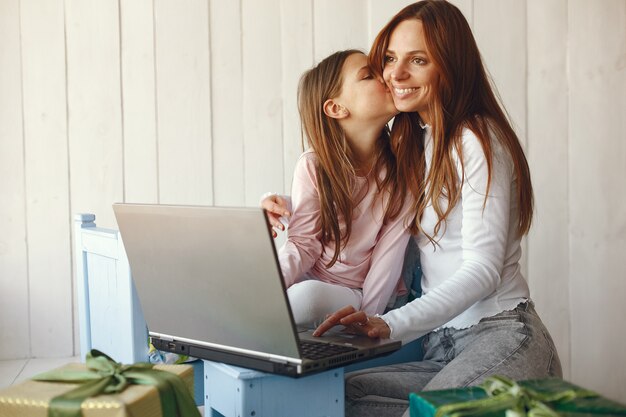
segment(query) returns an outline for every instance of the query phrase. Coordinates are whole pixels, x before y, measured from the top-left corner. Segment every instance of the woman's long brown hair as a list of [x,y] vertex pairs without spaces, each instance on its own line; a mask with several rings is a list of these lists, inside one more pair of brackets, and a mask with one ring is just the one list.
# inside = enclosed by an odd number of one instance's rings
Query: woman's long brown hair
[[419,19],[423,25],[426,45],[431,58],[439,73],[439,84],[429,108],[433,140],[433,155],[429,175],[425,178],[424,134],[418,113],[403,113],[395,117],[391,134],[393,146],[398,158],[400,180],[414,195],[416,217],[411,229],[414,234],[421,230],[420,219],[427,205],[431,203],[438,217],[433,236],[427,235],[432,242],[460,198],[460,186],[465,178],[458,178],[453,155],[457,152],[463,165],[461,134],[466,126],[478,137],[487,160],[488,174],[485,205],[491,184],[493,148],[489,138],[493,135],[509,153],[514,165],[519,213],[517,231],[520,237],[527,233],[532,222],[533,206],[533,194],[529,168],[522,147],[506,115],[495,94],[483,65],[479,51],[468,23],[458,8],[443,0],[426,0],[409,5],[396,14],[377,36],[369,56],[371,67],[382,74],[390,38],[393,31],[404,20]]
[[[356,184],[356,162],[343,130],[336,119],[330,118],[324,113],[323,106],[326,100],[340,96],[343,82],[342,69],[346,60],[350,55],[363,52],[356,50],[346,50],[332,54],[313,68],[303,74],[300,80],[298,90],[298,106],[301,120],[303,135],[317,156],[316,174],[321,207],[321,236],[322,244],[334,243],[334,256],[326,266],[331,267],[338,258],[341,247],[346,244],[351,234],[353,213],[354,208],[358,203],[359,196],[355,194]],[[391,149],[389,129],[384,127],[376,143],[375,154],[375,162],[372,168],[381,199],[385,194],[389,197],[385,211],[384,222],[397,216],[402,208],[402,194],[396,185],[397,173],[397,166],[394,154]],[[343,218],[346,228],[341,232],[340,222]],[[386,173],[382,178],[377,174],[382,172]]]

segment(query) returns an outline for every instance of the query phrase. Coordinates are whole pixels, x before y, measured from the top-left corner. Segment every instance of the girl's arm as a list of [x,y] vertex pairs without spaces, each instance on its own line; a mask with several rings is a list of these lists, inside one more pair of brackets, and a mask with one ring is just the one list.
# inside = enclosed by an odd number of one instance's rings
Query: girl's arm
[[[491,141],[494,145],[491,184],[488,197],[485,202],[487,179],[487,162],[480,143],[473,133],[467,130],[463,138],[463,158],[465,170],[465,180],[462,186],[462,200],[457,204],[462,204],[462,264],[455,273],[426,294],[401,308],[391,311],[383,317],[392,330],[391,337],[406,341],[414,339],[448,322],[466,310],[475,303],[490,295],[499,286],[509,233],[509,220],[512,209],[511,186],[513,175],[512,161],[496,141]],[[422,252],[423,258],[427,257],[432,248],[425,248]]]
[[363,298],[361,309],[371,315],[383,313],[391,296],[397,288],[402,270],[404,257],[410,234],[406,227],[410,221],[407,217],[411,208],[409,203],[405,202],[404,207],[400,214],[381,229],[381,234],[372,253],[370,268],[363,284]]
[[307,272],[312,268],[321,255],[322,251],[320,221],[320,206],[315,167],[315,158],[313,153],[307,152],[301,156],[296,165],[292,188],[292,202],[293,210],[289,225],[287,242],[279,249],[279,259],[285,282],[288,287],[294,284]]

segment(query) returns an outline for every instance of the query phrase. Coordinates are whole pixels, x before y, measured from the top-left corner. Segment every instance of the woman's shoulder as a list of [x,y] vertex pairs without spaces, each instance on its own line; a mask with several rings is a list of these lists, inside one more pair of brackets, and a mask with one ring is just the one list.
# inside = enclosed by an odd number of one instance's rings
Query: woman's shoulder
[[[489,145],[492,161],[507,166],[513,164],[509,154],[501,142],[497,137],[496,130],[489,120],[485,120],[483,125],[485,128],[482,133],[478,133],[475,128],[467,124],[461,129],[461,135],[463,158],[464,162],[475,163],[481,164],[486,162],[485,145]],[[484,135],[484,137],[478,135]]]
[[499,131],[490,119],[475,115],[477,123],[472,123],[466,122],[461,129],[461,136],[463,148],[483,150],[483,142],[488,141],[494,151],[500,152],[503,148],[501,142],[497,136]]
[[[466,124],[461,128],[460,137],[460,142],[463,159],[465,161],[477,158],[481,159],[484,158],[484,150],[483,145],[478,133],[472,129],[473,128]],[[457,149],[454,150],[455,157],[458,157]],[[484,138],[491,142],[492,142],[491,138]]]

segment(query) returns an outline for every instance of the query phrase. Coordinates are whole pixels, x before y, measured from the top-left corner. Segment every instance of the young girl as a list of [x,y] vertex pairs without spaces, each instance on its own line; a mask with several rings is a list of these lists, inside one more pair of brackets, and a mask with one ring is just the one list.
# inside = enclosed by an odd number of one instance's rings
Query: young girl
[[350,326],[353,331],[373,337],[391,338],[409,341],[424,335],[425,360],[351,373],[346,378],[346,416],[401,416],[407,409],[409,392],[475,385],[492,375],[503,375],[518,380],[562,375],[559,358],[548,332],[534,309],[526,282],[520,271],[521,237],[529,231],[533,209],[532,189],[528,165],[520,144],[492,90],[468,23],[458,9],[447,1],[427,0],[406,6],[379,33],[369,54],[373,67],[382,74],[400,114],[394,120],[391,140],[398,154],[398,179],[401,188],[404,181],[414,197],[412,230],[420,250],[423,296],[404,306],[377,318],[350,305],[331,315],[317,330],[318,335],[337,324]]
[[319,324],[328,314],[347,304],[372,314],[382,313],[395,293],[405,291],[399,280],[404,252],[409,238],[407,213],[410,207],[404,204],[404,194],[400,192],[396,179],[396,159],[391,151],[387,124],[396,112],[390,93],[382,81],[373,75],[364,54],[355,49],[334,53],[302,76],[298,92],[298,103],[303,132],[310,147],[299,159],[295,169],[292,192],[292,212],[286,244],[279,250],[279,259],[296,323],[303,325]]

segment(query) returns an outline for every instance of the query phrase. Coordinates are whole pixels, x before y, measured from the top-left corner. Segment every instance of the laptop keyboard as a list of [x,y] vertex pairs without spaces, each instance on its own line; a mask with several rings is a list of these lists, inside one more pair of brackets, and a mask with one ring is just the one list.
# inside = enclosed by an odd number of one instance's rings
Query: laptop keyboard
[[300,347],[303,357],[315,360],[320,359],[358,350],[358,348],[339,345],[309,341],[300,341]]

